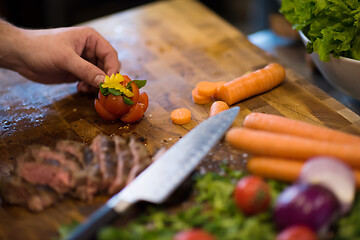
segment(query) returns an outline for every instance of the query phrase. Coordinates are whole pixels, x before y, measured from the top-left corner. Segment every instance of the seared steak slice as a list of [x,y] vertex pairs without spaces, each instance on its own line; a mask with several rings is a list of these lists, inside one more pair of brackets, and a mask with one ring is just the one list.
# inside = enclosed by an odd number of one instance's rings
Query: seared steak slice
[[99,188],[101,181],[101,176],[96,158],[94,161],[94,154],[90,148],[77,141],[65,140],[59,140],[56,145],[56,150],[62,152],[69,158],[73,160],[81,167],[78,171],[73,174],[76,180],[75,188],[70,193],[73,197],[78,198],[82,200],[92,200],[94,196],[97,192]]
[[85,146],[85,145],[79,142],[71,140],[61,140],[57,142],[55,148],[57,151],[65,153],[66,156],[67,154],[67,158],[70,158],[75,160],[81,168],[85,168],[84,152]]
[[29,149],[30,153],[35,161],[43,163],[48,163],[61,166],[61,167],[70,172],[75,173],[80,169],[80,167],[78,163],[73,159],[68,158],[65,153],[53,150],[48,147],[44,146],[31,146]]
[[105,191],[110,185],[116,176],[117,160],[115,154],[115,145],[113,140],[109,137],[105,135],[97,135],[93,140],[90,147],[92,151],[93,151],[98,162],[100,171],[102,176],[102,180],[100,188],[100,191]]
[[131,169],[133,161],[133,157],[129,148],[127,140],[122,137],[116,136],[111,137],[113,138],[115,145],[115,152],[117,161],[116,176],[114,180],[111,184],[108,190],[108,193],[112,195],[119,191],[120,190],[125,186],[126,182],[126,180]]
[[100,170],[99,163],[98,163],[94,153],[89,147],[85,147],[83,153],[84,165],[86,167],[82,170],[84,171],[86,176],[86,180],[84,184],[78,185],[77,184],[75,195],[82,200],[92,200],[97,192],[99,191],[102,180],[102,176]]
[[119,191],[133,180],[134,180],[137,175],[142,172],[145,168],[151,164],[151,159],[148,152],[143,143],[139,142],[135,138],[131,137],[127,139],[117,136],[112,136],[115,144],[115,151],[117,159],[118,165],[117,163],[116,177],[110,186],[108,192],[109,194],[113,194]]
[[[45,159],[37,157],[35,161],[30,151],[22,155],[17,158],[17,175],[21,177],[30,183],[35,184],[48,185],[60,194],[64,194],[68,192],[73,186],[72,177],[69,171],[62,168],[60,163],[54,159]],[[32,148],[39,148],[35,151],[40,153],[44,147],[44,151],[49,151],[45,147],[37,146]]]
[[135,138],[131,137],[128,145],[133,158],[132,165],[131,169],[128,175],[126,185],[128,184],[135,179],[138,174],[139,174],[146,168],[150,165],[152,161],[146,148],[144,144],[140,142],[135,140]]
[[40,211],[52,205],[58,201],[59,197],[54,191],[49,188],[44,186],[34,185],[27,182],[21,179],[20,177],[11,175],[4,178],[0,179],[0,194],[3,199],[10,204],[26,206],[29,210],[34,211]]

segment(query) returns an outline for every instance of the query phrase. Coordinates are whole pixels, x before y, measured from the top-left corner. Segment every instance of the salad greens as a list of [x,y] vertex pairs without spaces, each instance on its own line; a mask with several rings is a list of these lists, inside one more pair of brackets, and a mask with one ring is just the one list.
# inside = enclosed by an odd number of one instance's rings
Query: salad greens
[[319,59],[323,61],[329,61],[331,54],[335,57],[341,56],[350,58],[360,60],[360,1],[356,0],[282,0],[280,11],[296,30],[301,30],[307,37],[310,41],[306,46],[308,53],[315,52],[319,54]]
[[[192,228],[201,228],[209,232],[218,239],[227,240],[249,239],[254,240],[271,240],[275,239],[278,232],[273,221],[273,217],[272,208],[262,213],[251,217],[243,215],[241,211],[236,207],[233,197],[233,193],[236,183],[241,177],[245,176],[244,172],[227,169],[225,168],[224,174],[208,173],[195,176],[194,189],[192,197],[194,198],[191,205],[184,203],[184,206],[180,206],[176,209],[171,210],[164,208],[151,206],[135,220],[120,228],[114,227],[107,227],[100,231],[98,240],[106,240],[125,239],[129,240],[146,239],[171,240],[176,233],[180,231]],[[360,228],[357,226],[360,221],[360,200],[358,195],[351,213],[339,220],[332,230],[330,239],[344,240],[349,239],[355,240],[360,238]],[[272,180],[267,180],[271,190],[272,199],[274,204],[277,197],[289,184]],[[71,225],[60,227],[59,232],[61,235],[61,239],[65,239],[77,224],[72,223]]]
[[235,240],[239,239],[266,240],[275,239],[276,233],[271,220],[271,212],[266,212],[253,217],[245,217],[236,206],[232,196],[236,182],[243,174],[242,172],[232,171],[227,171],[227,175],[223,176],[212,173],[208,173],[204,175],[200,175],[195,178],[195,203],[190,206],[175,213],[171,214],[164,209],[152,208],[149,213],[141,217],[127,226],[121,229],[110,227],[104,229],[100,234],[99,239],[103,240],[122,239],[148,239],[171,240],[176,233],[182,230],[193,228],[201,228],[207,231],[213,235],[218,239]]

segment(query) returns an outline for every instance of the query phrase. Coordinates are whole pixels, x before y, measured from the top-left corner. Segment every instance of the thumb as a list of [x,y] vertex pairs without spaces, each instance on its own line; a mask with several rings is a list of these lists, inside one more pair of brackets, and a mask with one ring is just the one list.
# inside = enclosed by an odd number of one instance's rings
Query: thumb
[[100,83],[104,81],[105,75],[105,74],[101,69],[89,62],[82,58],[76,54],[72,54],[72,57],[69,58],[66,64],[67,68],[66,70],[75,76],[82,81],[86,82],[90,85],[98,88]]

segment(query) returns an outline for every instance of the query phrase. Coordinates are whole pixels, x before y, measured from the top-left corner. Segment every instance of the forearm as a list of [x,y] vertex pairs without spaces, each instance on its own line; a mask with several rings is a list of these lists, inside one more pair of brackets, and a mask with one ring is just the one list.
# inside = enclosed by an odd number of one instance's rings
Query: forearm
[[21,50],[22,42],[21,44],[22,38],[22,30],[0,19],[0,68],[6,68],[14,70],[20,65],[20,58],[19,54]]

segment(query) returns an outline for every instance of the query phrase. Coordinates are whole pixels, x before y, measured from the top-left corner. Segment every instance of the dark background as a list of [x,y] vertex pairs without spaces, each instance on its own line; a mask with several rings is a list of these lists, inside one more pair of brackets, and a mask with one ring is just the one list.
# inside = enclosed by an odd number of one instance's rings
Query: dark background
[[[33,28],[45,28],[71,26],[82,22],[138,6],[146,3],[154,2],[154,0],[0,0],[0,17],[20,27]],[[277,12],[279,7],[278,0],[199,0],[232,24],[237,27],[246,34],[249,34],[263,29],[268,28],[268,16],[270,13]]]

